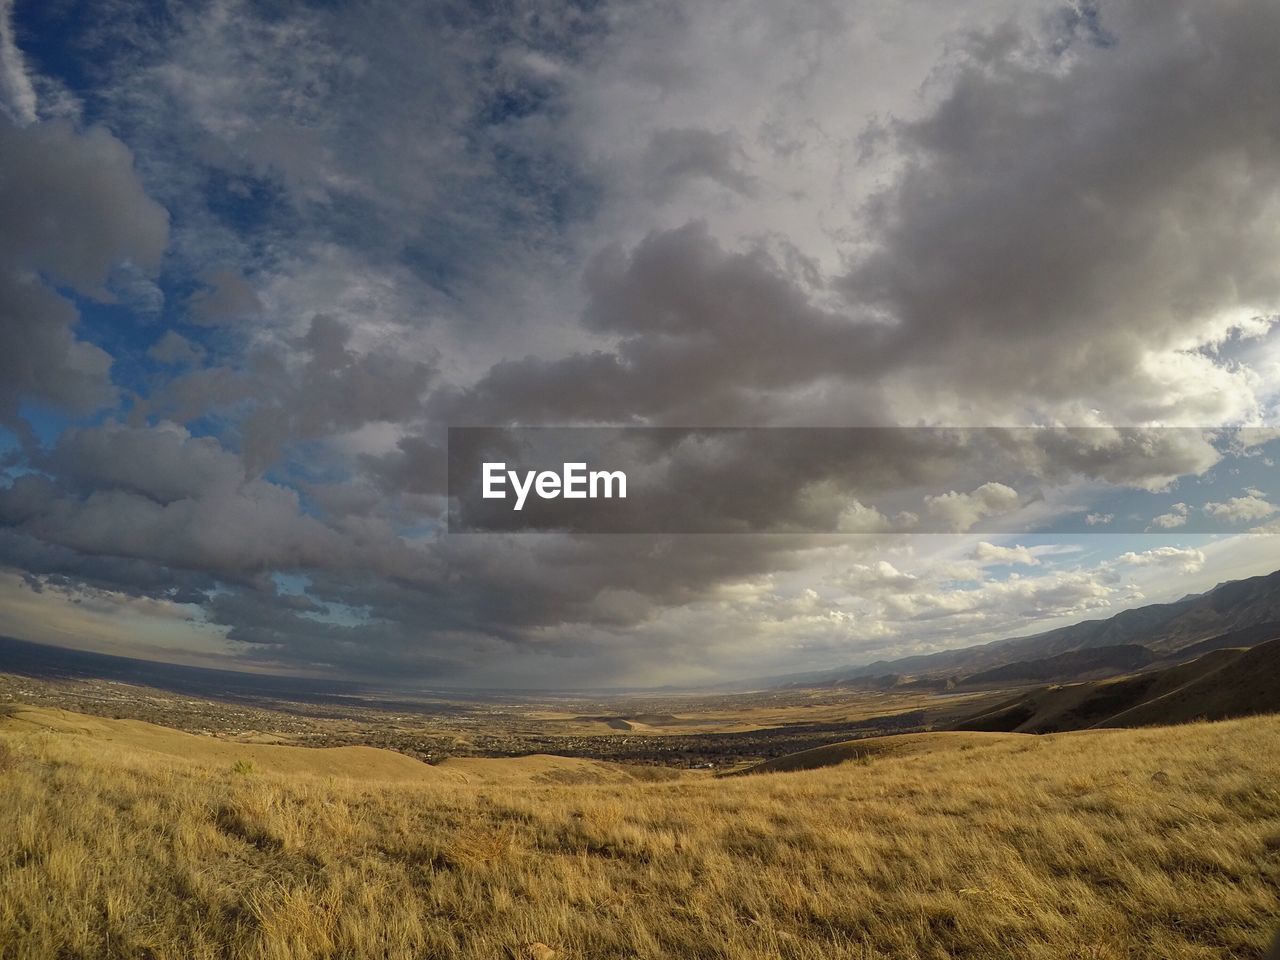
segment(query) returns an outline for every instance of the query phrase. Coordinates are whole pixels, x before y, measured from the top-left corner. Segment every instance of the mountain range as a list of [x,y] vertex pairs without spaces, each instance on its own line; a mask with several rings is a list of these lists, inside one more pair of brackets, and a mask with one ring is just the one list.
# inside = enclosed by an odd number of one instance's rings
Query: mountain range
[[1044,632],[948,651],[773,678],[769,686],[885,686],[887,682],[939,684],[1007,680],[1045,680],[1101,669],[1116,673],[1157,661],[1181,662],[1227,646],[1250,646],[1280,635],[1280,573],[1276,573],[1223,583],[1204,593],[1186,596],[1178,601],[1132,608],[1105,619],[1090,620]]

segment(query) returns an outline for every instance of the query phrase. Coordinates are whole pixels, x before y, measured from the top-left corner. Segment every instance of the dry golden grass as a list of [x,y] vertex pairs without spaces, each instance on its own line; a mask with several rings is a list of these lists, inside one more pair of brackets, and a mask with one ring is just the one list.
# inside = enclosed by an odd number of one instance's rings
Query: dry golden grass
[[1031,741],[1029,734],[945,731],[872,737],[813,748],[765,761],[734,771],[732,775],[752,775],[821,769],[851,762],[869,763],[891,757],[903,757],[912,755],[966,752],[981,747],[990,747],[1002,742],[1018,745]]
[[547,943],[557,958],[1016,958],[1020,960],[1257,957],[1280,908],[1280,717],[1166,728],[1088,732],[1047,737],[938,738],[937,748],[876,755],[825,769],[734,778],[595,785],[363,781],[222,767],[65,732],[0,728],[9,766],[0,776],[0,955],[9,958],[494,958],[550,955],[527,944]]
[[101,718],[52,708],[6,705],[0,715],[0,727],[9,731],[50,732],[66,735],[68,739],[88,740],[97,746],[114,745],[150,754],[215,765],[224,768],[239,764],[245,772],[257,769],[286,775],[299,774],[420,782],[442,779],[441,771],[412,758],[386,750],[363,746],[308,749],[299,747],[240,742],[192,734],[137,720]]
[[55,732],[74,739],[91,741],[95,748],[106,744],[243,774],[252,773],[320,776],[368,781],[475,783],[603,783],[671,779],[679,774],[661,768],[632,766],[579,758],[536,755],[513,758],[450,758],[434,766],[390,750],[361,746],[317,748],[261,743],[257,738],[249,740],[196,735],[142,721],[91,716],[54,708],[7,704],[0,708],[0,728],[12,731]]

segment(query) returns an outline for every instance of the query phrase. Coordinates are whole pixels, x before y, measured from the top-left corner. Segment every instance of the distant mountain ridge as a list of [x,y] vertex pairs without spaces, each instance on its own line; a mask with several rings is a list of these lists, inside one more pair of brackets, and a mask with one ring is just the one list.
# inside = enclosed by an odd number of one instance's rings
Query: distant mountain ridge
[[1169,658],[1188,648],[1246,630],[1280,623],[1280,570],[1270,574],[1223,583],[1204,593],[1185,597],[1177,601],[1128,609],[1106,619],[1087,621],[1028,636],[1010,638],[945,652],[879,661],[864,665],[773,678],[773,686],[827,686],[858,679],[893,675],[923,677],[966,677],[1024,661],[1035,661],[1083,650],[1140,645],[1159,657]]

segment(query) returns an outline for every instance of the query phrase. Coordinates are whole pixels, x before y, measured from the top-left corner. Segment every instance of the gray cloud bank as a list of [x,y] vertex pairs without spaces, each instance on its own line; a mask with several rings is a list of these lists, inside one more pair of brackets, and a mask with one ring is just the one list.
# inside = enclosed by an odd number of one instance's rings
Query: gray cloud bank
[[20,127],[0,116],[0,274],[0,424],[26,434],[20,411],[22,400],[37,400],[74,413],[86,413],[113,403],[117,394],[110,378],[111,357],[100,348],[75,336],[78,312],[74,302],[57,290],[60,285],[85,298],[111,300],[106,284],[112,267],[124,260],[146,271],[157,270],[166,242],[168,222],[166,211],[147,196],[133,169],[131,151],[103,128],[79,133],[64,121]]
[[[254,663],[450,680],[649,678],[671,663],[739,673],[793,643],[830,658],[927,635],[947,644],[998,629],[1016,615],[1058,616],[1130,597],[1114,570],[986,587],[963,602],[880,558],[881,538],[815,543],[814,524],[858,534],[907,511],[940,529],[962,530],[1027,500],[993,472],[900,439],[839,457],[828,448],[736,448],[657,461],[675,491],[715,491],[728,528],[775,532],[761,537],[447,537],[444,428],[517,424],[1063,426],[1101,430],[1001,448],[1006,463],[1042,478],[1153,490],[1214,468],[1222,454],[1202,433],[1140,432],[1155,425],[1230,429],[1275,423],[1280,376],[1273,326],[1280,307],[1280,127],[1269,104],[1280,84],[1280,7],[1261,0],[974,7],[975,24],[937,38],[932,4],[917,14],[893,4],[765,7],[537,4],[503,17],[449,4],[425,18],[390,3],[367,15],[299,7],[270,19],[233,0],[181,8],[153,35],[105,19],[91,35],[102,84],[85,102],[92,124],[47,119],[28,102],[34,66],[4,45],[11,108],[0,126],[0,423],[15,434],[0,495],[0,562],[39,583],[188,605]],[[124,276],[161,307],[137,311],[127,336],[95,342],[79,319],[106,304],[129,307]],[[879,597],[875,624],[787,589],[807,577]],[[842,116],[824,91],[873,91],[877,57],[916,66],[880,75],[887,103]],[[72,425],[41,436],[24,403],[54,409]],[[1218,500],[1223,517],[1269,517],[1245,498]],[[719,86],[750,54],[760,85]],[[697,498],[652,505],[667,517],[708,508]],[[605,121],[635,127],[602,146]],[[873,499],[918,486],[913,502]],[[856,467],[876,490],[845,482]]]

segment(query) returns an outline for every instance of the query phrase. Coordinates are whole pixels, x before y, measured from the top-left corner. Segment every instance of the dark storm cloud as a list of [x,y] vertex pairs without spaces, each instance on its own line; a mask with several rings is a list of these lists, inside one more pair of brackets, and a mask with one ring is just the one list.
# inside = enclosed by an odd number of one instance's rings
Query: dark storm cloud
[[407,436],[398,440],[396,451],[379,455],[364,455],[362,464],[381,489],[390,494],[403,493],[442,496],[447,492],[447,453],[441,444],[420,436]]
[[50,122],[20,128],[0,121],[0,163],[4,163],[0,209],[6,228],[0,236],[0,256],[8,269],[40,271],[88,296],[107,297],[105,283],[112,266],[124,260],[146,269],[157,268],[166,242],[167,213],[145,194],[133,168],[133,158],[127,147],[105,130],[95,128],[80,134],[65,122]]
[[228,639],[248,645],[244,656],[279,666],[338,669],[352,676],[397,677],[409,670],[415,680],[449,680],[521,656],[575,657],[583,654],[582,639],[560,634],[590,624],[592,630],[628,630],[645,624],[664,609],[713,598],[725,580],[790,569],[800,564],[806,544],[798,538],[777,536],[751,550],[742,550],[739,537],[613,537],[583,540],[557,537],[434,541],[412,564],[378,570],[367,553],[360,564],[308,568],[306,596],[282,592],[270,579],[258,575],[221,583],[203,599],[208,620],[228,628]]
[[93,589],[111,590],[134,596],[196,604],[204,602],[217,584],[216,578],[207,572],[182,569],[151,561],[117,556],[86,554],[4,526],[0,530],[0,564],[24,571],[29,585],[41,584],[47,580],[71,590],[78,584]]
[[523,422],[617,422],[641,418],[659,422],[733,421],[752,406],[752,396],[802,387],[824,377],[869,376],[876,371],[885,330],[817,307],[797,280],[763,250],[738,254],[725,250],[702,223],[650,235],[629,254],[615,247],[598,254],[585,270],[589,301],[583,321],[590,330],[620,338],[617,350],[576,354],[556,360],[527,359],[500,363],[440,411],[452,424]]
[[173,427],[132,427],[111,423],[102,427],[67,430],[52,451],[38,457],[35,464],[47,472],[21,475],[0,491],[0,523],[22,536],[92,557],[111,557],[240,581],[271,570],[360,565],[391,571],[393,562],[403,562],[394,537],[379,548],[365,538],[344,536],[305,512],[297,490],[259,478],[247,477],[239,456],[225,449],[215,439],[192,437]]
[[[147,497],[118,490],[97,491],[83,498],[60,494],[49,498],[39,513],[17,523],[16,531],[88,555],[126,557],[235,579],[268,570],[328,565],[344,543],[323,525],[302,515],[295,490],[258,481],[239,488],[211,491],[199,498],[159,503]],[[0,516],[12,514],[13,489],[21,493],[22,479],[8,490],[0,491]]]
[[73,428],[64,432],[48,455],[38,459],[38,464],[80,493],[114,489],[139,494],[162,504],[202,496],[214,490],[234,488],[246,478],[238,457],[227,451],[213,438],[191,437],[182,429],[140,429],[111,423],[99,428]]
[[397,423],[415,420],[422,412],[423,397],[435,373],[432,364],[379,347],[359,352],[351,349],[351,327],[331,316],[317,315],[310,320],[306,333],[290,344],[290,351],[265,347],[249,355],[245,368],[217,367],[193,370],[167,381],[145,404],[151,414],[187,421],[212,412],[238,412],[242,418],[241,449],[247,468],[256,475],[278,461],[290,443],[323,438],[376,422]]
[[275,461],[286,444],[294,441],[320,438],[375,422],[399,423],[420,414],[422,397],[434,372],[430,364],[406,358],[386,349],[357,353],[349,349],[351,330],[338,319],[319,314],[311,320],[308,331],[297,343],[308,359],[294,371],[281,362],[277,370],[271,370],[276,358],[262,357],[261,365],[268,374],[266,395],[244,422],[244,447],[245,460],[253,470],[261,470]]
[[[384,678],[402,676],[410,669],[414,680],[448,681],[507,646],[484,633],[453,631],[444,626],[421,599],[402,593],[405,602],[396,604],[383,597],[377,598],[390,615],[363,622],[337,619],[328,604],[295,594],[282,593],[271,583],[220,591],[206,605],[210,621],[227,627],[228,640],[246,645],[245,658],[290,668],[338,670],[345,676]],[[424,644],[422,628],[413,624],[427,618],[434,641]]]

